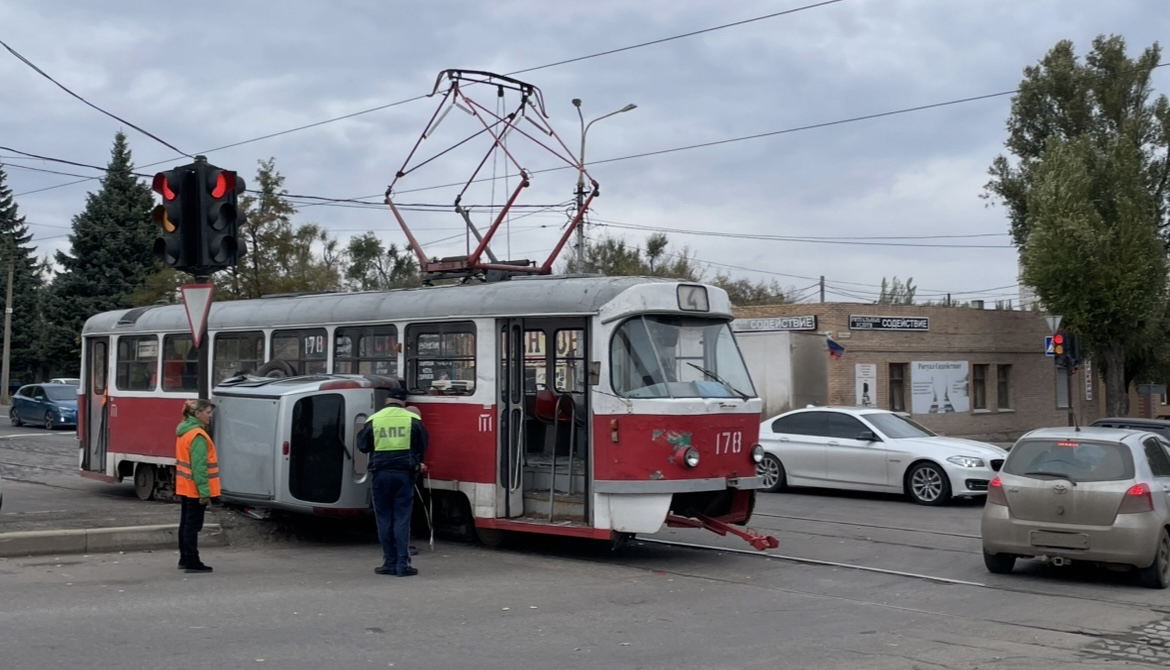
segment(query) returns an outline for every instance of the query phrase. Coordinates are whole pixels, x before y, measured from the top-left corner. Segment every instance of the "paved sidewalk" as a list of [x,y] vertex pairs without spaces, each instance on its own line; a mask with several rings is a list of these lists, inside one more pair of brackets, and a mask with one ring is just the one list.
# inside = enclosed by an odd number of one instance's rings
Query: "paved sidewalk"
[[[178,504],[138,500],[130,486],[113,486],[76,477],[76,481],[61,477],[59,483],[48,484],[5,480],[3,507],[0,511],[0,557],[46,554],[87,553],[152,549],[177,548]],[[223,518],[239,514],[214,506],[208,514],[200,542],[201,546],[220,546],[226,543],[223,530]]]

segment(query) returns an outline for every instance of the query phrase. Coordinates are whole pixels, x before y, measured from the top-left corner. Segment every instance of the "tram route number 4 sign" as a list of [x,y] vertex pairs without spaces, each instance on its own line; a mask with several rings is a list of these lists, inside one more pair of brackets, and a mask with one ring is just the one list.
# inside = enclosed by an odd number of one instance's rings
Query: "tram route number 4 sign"
[[181,286],[182,297],[195,348],[200,346],[202,336],[205,331],[213,294],[214,286],[210,284],[191,284]]

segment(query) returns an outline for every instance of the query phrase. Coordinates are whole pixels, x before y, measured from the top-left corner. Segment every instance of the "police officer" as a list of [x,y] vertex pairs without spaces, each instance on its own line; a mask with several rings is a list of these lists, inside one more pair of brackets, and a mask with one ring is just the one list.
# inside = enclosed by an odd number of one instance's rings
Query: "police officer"
[[414,576],[419,571],[410,565],[409,540],[413,500],[413,489],[416,471],[426,473],[426,466],[423,462],[428,442],[428,435],[419,417],[405,408],[406,392],[401,386],[390,389],[385,407],[368,418],[358,437],[359,449],[364,453],[373,452],[369,466],[372,477],[372,493],[379,538],[383,552],[383,563],[374,570],[381,575]]

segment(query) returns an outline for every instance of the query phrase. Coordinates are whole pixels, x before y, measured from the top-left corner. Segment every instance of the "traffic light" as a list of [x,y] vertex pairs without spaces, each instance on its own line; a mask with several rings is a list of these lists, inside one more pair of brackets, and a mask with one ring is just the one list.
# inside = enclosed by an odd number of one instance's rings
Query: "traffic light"
[[152,212],[152,221],[160,228],[159,236],[154,243],[153,252],[167,267],[182,269],[187,265],[186,241],[184,234],[183,200],[184,174],[180,169],[156,173],[152,182],[152,190],[161,196],[163,202],[156,206]]
[[1081,362],[1080,337],[1066,331],[1059,331],[1052,336],[1052,342],[1054,361],[1057,366],[1071,369],[1077,367]]
[[244,181],[238,177],[236,172],[201,163],[200,175],[201,191],[199,250],[197,266],[208,273],[218,270],[236,266],[240,257],[245,254],[245,247],[239,236],[239,228],[245,218],[238,205],[238,198],[245,190]]

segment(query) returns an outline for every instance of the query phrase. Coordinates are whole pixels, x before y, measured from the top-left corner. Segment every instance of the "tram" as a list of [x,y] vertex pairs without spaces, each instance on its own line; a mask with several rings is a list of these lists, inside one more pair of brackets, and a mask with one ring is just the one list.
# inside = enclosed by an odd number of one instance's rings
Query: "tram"
[[[731,306],[725,291],[713,286],[657,278],[543,275],[494,282],[354,293],[279,296],[213,303],[208,316],[206,345],[214,399],[226,403],[231,396],[270,397],[331,391],[349,407],[327,422],[308,412],[249,413],[260,426],[288,421],[272,430],[301,435],[300,443],[273,439],[269,490],[226,472],[243,442],[211,425],[224,470],[225,498],[272,506],[323,514],[370,508],[365,458],[354,448],[357,429],[377,407],[367,390],[386,377],[404,385],[431,435],[425,493],[437,523],[465,528],[489,544],[511,530],[614,541],[667,526],[704,528],[741,537],[759,549],[776,546],[775,539],[746,529],[761,482],[755,469],[764,452],[757,442],[761,405],[730,328]],[[132,477],[139,498],[164,497],[173,494],[175,429],[184,399],[197,397],[198,359],[183,306],[170,304],[106,312],[89,318],[83,329],[79,426],[82,475],[113,483]],[[309,473],[320,482],[291,481]]]

